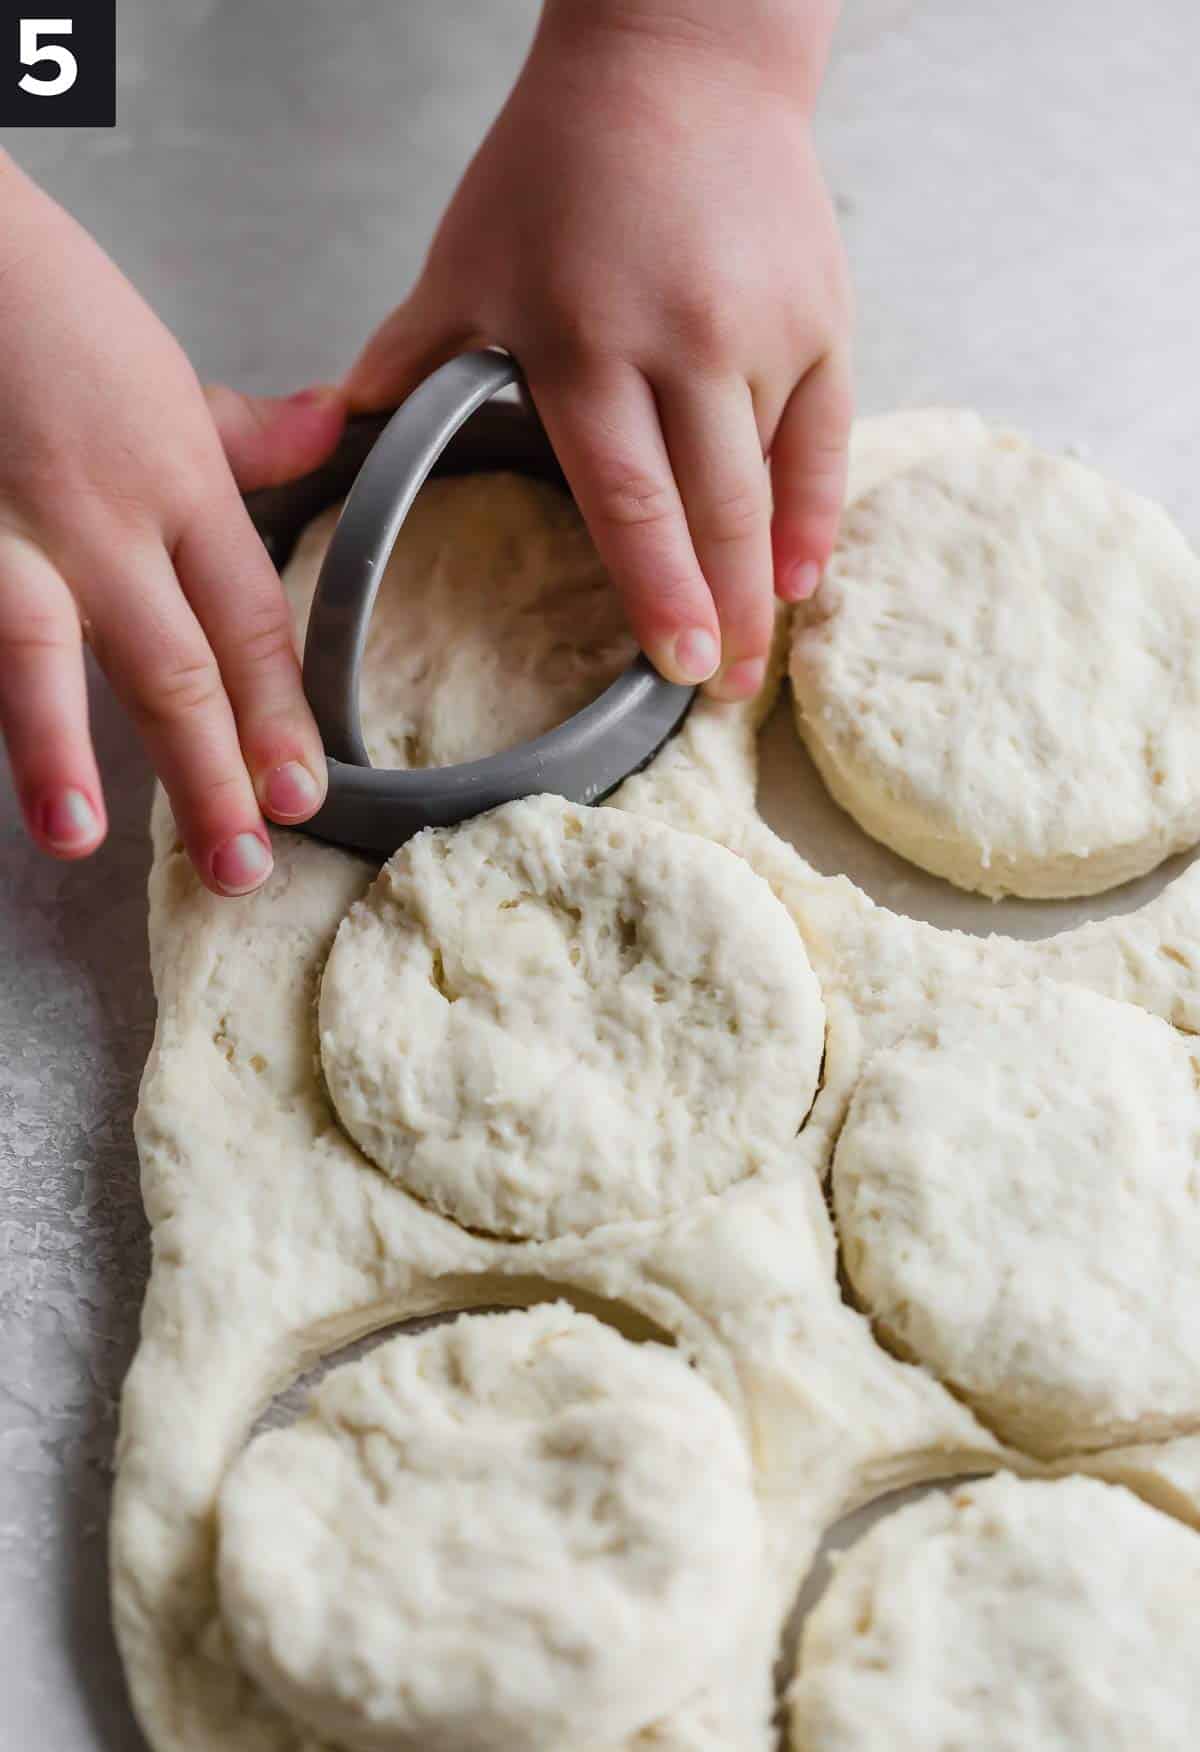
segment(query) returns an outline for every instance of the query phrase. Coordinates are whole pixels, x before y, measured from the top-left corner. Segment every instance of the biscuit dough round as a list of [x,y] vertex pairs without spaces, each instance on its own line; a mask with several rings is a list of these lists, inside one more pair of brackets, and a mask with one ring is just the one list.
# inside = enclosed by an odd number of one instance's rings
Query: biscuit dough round
[[1200,1425],[1200,1063],[1191,1043],[1156,1016],[1084,990],[1045,982],[936,1007],[911,1033],[870,1060],[853,1096],[833,1161],[833,1196],[848,1278],[887,1344],[924,1364],[957,1392],[1001,1438],[1041,1458],[1168,1436]]
[[880,483],[851,505],[820,593],[797,616],[790,665],[799,729],[832,795],[867,832],[920,866],[963,887],[995,896],[1055,897],[1095,893],[1135,877],[1200,838],[1200,562],[1162,510],[1070,459],[1046,455],[1010,433],[965,440]]
[[1200,1593],[1200,1536],[1119,1488],[1080,1478],[1033,1482],[1003,1476],[925,1498],[878,1523],[844,1558],[804,1630],[799,1673],[790,1693],[793,1752],[1091,1752],[1192,1752],[1200,1719],[1200,1666],[1194,1656],[1194,1624]]
[[660,1216],[749,1175],[789,1150],[814,1098],[823,1047],[824,1009],[802,938],[766,882],[730,851],[647,819],[543,796],[510,805],[455,830],[423,833],[399,851],[341,925],[323,975],[319,1005],[320,1056],[329,1093],[347,1131],[368,1157],[405,1188],[466,1227],[524,1239],[584,1231],[603,1223]]
[[[406,520],[381,581],[367,637],[361,681],[361,706],[365,739],[373,764],[400,769],[448,765],[500,752],[554,728],[594,699],[631,661],[636,652],[618,596],[567,493],[524,475],[502,472],[433,479],[423,488]],[[339,508],[335,507],[308,525],[283,576],[300,639]]]
[[657,1343],[636,1344],[563,1303],[522,1312],[466,1317],[415,1337],[399,1337],[325,1378],[300,1422],[255,1439],[232,1467],[220,1496],[218,1581],[223,1615],[244,1667],[295,1720],[355,1752],[506,1752],[621,1743],[699,1688],[711,1658],[735,1638],[758,1578],[761,1537],[748,1453],[726,1402],[675,1354]]

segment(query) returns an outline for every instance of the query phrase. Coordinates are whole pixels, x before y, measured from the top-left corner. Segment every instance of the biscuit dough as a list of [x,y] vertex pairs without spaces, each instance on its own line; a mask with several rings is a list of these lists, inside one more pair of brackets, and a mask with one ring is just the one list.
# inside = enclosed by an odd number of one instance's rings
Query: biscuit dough
[[469,1315],[414,1338],[393,1339],[325,1378],[299,1422],[257,1437],[233,1466],[220,1494],[218,1580],[222,1608],[242,1664],[286,1710],[357,1752],[509,1752],[620,1740],[682,1703],[747,1609],[760,1564],[760,1527],[747,1450],[728,1406],[692,1369],[658,1343],[635,1344],[561,1302],[499,1315]]
[[319,1020],[322,1072],[342,1123],[367,1156],[407,1189],[468,1227],[492,1233],[538,1238],[666,1213],[747,1176],[789,1149],[812,1103],[823,1049],[824,1016],[817,984],[795,926],[763,880],[727,850],[627,813],[540,797],[506,807],[452,832],[423,833],[400,850],[338,930],[321,985]]
[[790,665],[799,729],[833,797],[872,835],[927,870],[982,894],[1051,897],[1095,893],[1137,876],[1200,838],[1200,563],[1162,510],[1067,458],[1047,456],[1010,433],[964,441],[881,481],[851,506],[822,590],[797,616]]
[[[621,605],[574,505],[564,492],[542,481],[509,472],[433,479],[423,489],[409,513],[382,578],[366,641],[361,690],[365,738],[373,765],[396,768],[443,766],[494,754],[550,730],[597,697],[636,655]],[[299,644],[339,507],[333,506],[303,532],[284,577]]]
[[1122,1490],[1079,1478],[1051,1483],[1000,1477],[925,1499],[883,1520],[846,1554],[804,1630],[800,1670],[790,1694],[794,1752],[1128,1752],[1191,1752],[1200,1715],[1200,1671],[1194,1652],[1194,1611],[1200,1592],[1200,1537]]
[[[750,1457],[762,1535],[755,1579],[743,1611],[719,1588],[709,1599],[725,1638],[694,1675],[694,1688],[649,1726],[606,1745],[573,1738],[561,1752],[769,1752],[775,1747],[773,1674],[783,1625],[824,1530],[843,1513],[906,1482],[1002,1467],[1038,1474],[1046,1463],[1004,1442],[928,1371],[888,1353],[839,1286],[838,1240],[820,1187],[855,1088],[872,1059],[911,1032],[932,1004],[1052,977],[1200,1032],[1200,874],[1190,870],[1142,911],[1033,944],[943,932],[875,906],[843,878],[821,877],[755,816],[755,732],[773,692],[742,708],[699,702],[675,739],[612,799],[613,808],[726,846],[768,885],[789,916],[818,982],[827,1026],[819,1092],[797,1137],[753,1174],[661,1214],[523,1242],[478,1234],[434,1210],[371,1165],[337,1119],[320,1076],[315,1012],[321,976],[341,921],[378,874],[367,862],[294,834],[275,833],[276,868],[264,892],[233,903],[210,896],[194,878],[163,799],[154,807],[149,936],[159,1015],[135,1124],[154,1254],[139,1348],[123,1392],[112,1532],[113,1616],[137,1714],[155,1752],[337,1752],[296,1705],[282,1705],[239,1658],[237,1610],[217,1590],[218,1504],[263,1407],[312,1365],[357,1339],[433,1313],[567,1300],[623,1334],[669,1342],[727,1408]],[[1200,1521],[1200,1469],[1194,1436],[1064,1457],[1055,1467],[1102,1469]],[[882,472],[962,438],[971,418],[937,412],[860,424],[852,467]],[[368,652],[366,734],[378,757],[391,733],[388,681]],[[593,1598],[585,1587],[574,1604],[586,1632]]]
[[1176,1433],[1200,1425],[1200,1359],[1193,1339],[1200,1286],[1200,1060],[1192,1041],[1153,1015],[1086,991],[1042,981],[935,1006],[895,1045],[872,1058],[856,1087],[833,1159],[833,1196],[848,1278],[887,1341],[949,1383],[1003,1439],[1043,1458]]

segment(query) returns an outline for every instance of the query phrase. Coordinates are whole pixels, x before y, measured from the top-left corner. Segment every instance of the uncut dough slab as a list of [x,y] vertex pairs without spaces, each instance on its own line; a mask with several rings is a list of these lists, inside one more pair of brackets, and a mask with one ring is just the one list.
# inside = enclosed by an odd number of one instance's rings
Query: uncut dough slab
[[1194,1658],[1193,1625],[1200,1594],[1200,1537],[1121,1490],[1083,1479],[1031,1483],[1000,1477],[905,1507],[873,1528],[844,1558],[804,1631],[798,1676],[790,1690],[794,1752],[937,1752],[964,1746],[988,1752],[1189,1752],[1200,1712],[1200,1674]]
[[801,733],[834,798],[871,834],[923,868],[982,894],[1048,897],[1097,893],[1141,874],[1200,838],[1200,563],[1162,510],[1065,457],[1048,457],[1010,433],[964,441],[874,485],[850,508],[821,593],[797,617],[790,667]]
[[[320,968],[341,918],[375,874],[367,864],[294,835],[276,835],[277,867],[265,893],[234,904],[213,899],[193,879],[161,797],[155,805],[150,951],[160,1012],[136,1125],[154,1257],[139,1350],[123,1393],[112,1531],[113,1615],[136,1709],[155,1752],[317,1752],[319,1742],[280,1713],[240,1669],[218,1610],[212,1541],[218,1490],[263,1404],[317,1358],[407,1316],[568,1293],[633,1327],[670,1335],[732,1408],[752,1453],[767,1537],[757,1612],[687,1706],[623,1752],[768,1752],[776,1636],[825,1526],[893,1485],[1001,1463],[1037,1471],[1034,1461],[1009,1453],[929,1375],[888,1357],[838,1291],[835,1240],[818,1184],[855,1082],[869,1053],[899,1036],[930,995],[959,985],[1050,972],[1200,1029],[1200,964],[1189,948],[1200,934],[1200,882],[1186,875],[1144,912],[1034,945],[945,934],[875,907],[845,879],[821,877],[755,817],[755,729],[770,694],[748,709],[700,704],[646,773],[626,784],[615,803],[730,845],[770,882],[800,928],[828,1010],[826,1071],[812,1116],[778,1175],[758,1178],[663,1222],[606,1229],[601,1247],[584,1237],[522,1245],[486,1242],[424,1209],[369,1166],[337,1126],[315,1076],[312,1014]],[[1127,1462],[1184,1502],[1200,1472],[1175,1443]],[[860,455],[904,452],[894,415],[883,433],[856,433]]]

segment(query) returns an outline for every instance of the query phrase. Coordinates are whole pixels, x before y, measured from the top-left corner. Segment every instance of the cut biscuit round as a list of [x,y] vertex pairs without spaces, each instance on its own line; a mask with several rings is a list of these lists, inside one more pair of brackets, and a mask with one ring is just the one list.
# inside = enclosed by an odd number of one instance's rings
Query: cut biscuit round
[[1194,1614],[1200,1593],[1200,1536],[1120,1488],[1077,1477],[1048,1483],[1003,1476],[925,1498],[880,1522],[840,1560],[834,1579],[804,1628],[799,1671],[789,1693],[793,1752],[931,1752],[963,1747],[980,1752],[1192,1752],[1200,1719],[1200,1669],[1194,1657]]
[[632,1343],[591,1317],[556,1303],[516,1314],[469,1315],[419,1336],[394,1339],[324,1379],[300,1422],[254,1439],[231,1469],[220,1496],[218,1582],[222,1613],[242,1666],[294,1720],[356,1752],[502,1752],[619,1743],[687,1699],[701,1684],[709,1661],[735,1639],[758,1579],[762,1537],[748,1454],[732,1413],[713,1388],[664,1345]]
[[368,1157],[401,1185],[465,1227],[515,1238],[544,1238],[620,1220],[659,1217],[750,1175],[790,1148],[814,1098],[823,1047],[824,1007],[801,937],[766,882],[732,853],[709,842],[619,810],[581,807],[545,796],[510,805],[455,830],[424,833],[400,850],[340,927],[323,976],[319,1005],[320,1057],[330,1095],[346,1130]]
[[1160,1438],[1200,1425],[1200,1094],[1194,1045],[1157,1017],[1086,991],[1047,982],[935,1007],[908,1035],[870,1060],[854,1093],[833,1159],[833,1197],[848,1279],[885,1343],[936,1373],[1004,1440],[1042,1458]]
[[1010,433],[970,437],[875,485],[850,507],[821,591],[796,617],[790,664],[799,730],[833,797],[868,833],[926,870],[982,894],[1051,898],[1099,892],[1139,875],[1200,838],[1200,562],[1163,511],[1070,459],[1046,455]]

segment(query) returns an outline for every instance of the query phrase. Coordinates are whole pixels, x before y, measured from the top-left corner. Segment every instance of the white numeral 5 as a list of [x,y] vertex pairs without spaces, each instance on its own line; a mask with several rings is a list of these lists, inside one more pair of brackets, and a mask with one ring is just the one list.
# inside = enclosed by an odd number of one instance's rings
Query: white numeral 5
[[71,35],[74,23],[70,19],[24,18],[20,20],[20,61],[23,66],[33,66],[49,61],[59,70],[53,77],[37,77],[27,73],[18,82],[19,88],[32,95],[51,97],[65,93],[76,83],[79,69],[77,59],[69,49],[57,44],[40,42],[43,35]]

